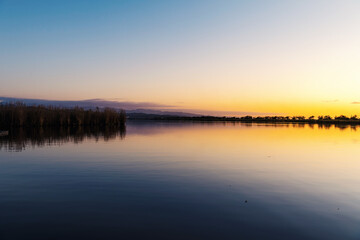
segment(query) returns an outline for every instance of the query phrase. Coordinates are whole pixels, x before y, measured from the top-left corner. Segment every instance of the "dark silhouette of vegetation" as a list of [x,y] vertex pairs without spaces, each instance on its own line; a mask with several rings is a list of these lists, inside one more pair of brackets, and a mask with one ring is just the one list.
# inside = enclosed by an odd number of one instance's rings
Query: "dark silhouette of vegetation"
[[63,127],[86,126],[121,126],[125,124],[126,120],[126,116],[125,111],[122,110],[118,111],[113,109],[107,108],[101,110],[98,108],[95,110],[85,110],[82,108],[77,107],[73,108],[64,108],[49,106],[30,106],[20,103],[13,104],[0,104],[0,129],[16,127]]
[[[159,120],[182,121],[191,121],[210,122],[214,121],[237,122],[244,122],[275,123],[292,123],[327,124],[341,124],[360,125],[360,119],[356,115],[349,117],[343,115],[332,117],[328,115],[320,116],[316,119],[314,115],[307,118],[304,116],[258,116],[256,117],[252,116],[234,117],[230,117],[202,116],[188,117],[184,117],[165,115],[149,115],[147,118],[143,116],[138,119],[154,120]],[[129,119],[137,119],[136,117],[129,117]]]

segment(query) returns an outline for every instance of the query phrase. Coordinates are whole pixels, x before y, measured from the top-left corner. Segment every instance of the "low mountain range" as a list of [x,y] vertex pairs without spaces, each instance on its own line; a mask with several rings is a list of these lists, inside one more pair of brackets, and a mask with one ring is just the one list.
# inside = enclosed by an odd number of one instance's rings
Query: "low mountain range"
[[138,118],[144,118],[158,116],[174,116],[187,117],[202,116],[202,115],[184,112],[153,109],[150,108],[168,107],[168,106],[151,103],[143,102],[113,101],[106,100],[102,99],[94,99],[74,101],[49,100],[39,99],[16,98],[6,97],[0,97],[0,103],[15,103],[19,102],[28,105],[37,105],[52,106],[69,108],[76,107],[80,107],[86,109],[94,109],[98,108],[103,109],[103,108],[124,109],[129,117]]

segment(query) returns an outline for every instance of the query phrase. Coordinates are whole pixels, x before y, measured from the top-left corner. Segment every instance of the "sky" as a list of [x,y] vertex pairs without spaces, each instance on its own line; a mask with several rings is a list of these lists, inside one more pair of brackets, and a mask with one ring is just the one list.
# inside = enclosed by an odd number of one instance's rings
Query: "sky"
[[58,1],[0,0],[0,96],[57,100],[103,99],[133,102],[147,102],[167,106],[167,109],[184,110],[200,113],[220,113],[231,115],[244,112],[285,115],[360,115],[360,1],[339,0],[335,1],[247,1],[215,0],[120,1],[98,0],[74,1],[66,0]]

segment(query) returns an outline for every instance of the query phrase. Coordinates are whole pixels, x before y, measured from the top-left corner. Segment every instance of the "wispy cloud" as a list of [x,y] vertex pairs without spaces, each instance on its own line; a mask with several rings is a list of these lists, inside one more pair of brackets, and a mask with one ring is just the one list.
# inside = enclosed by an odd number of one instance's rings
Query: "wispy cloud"
[[168,108],[177,107],[175,106],[169,105],[156,103],[150,102],[143,102],[123,101],[112,101],[100,99],[94,99],[90,100],[87,100],[79,101],[83,103],[95,104],[99,106],[106,107],[121,108],[125,109],[129,109],[146,108],[144,109],[151,108]]
[[350,104],[360,104],[360,102],[356,101],[355,101]]
[[339,102],[339,100],[337,99],[333,99],[335,100],[324,100],[321,102],[330,103]]

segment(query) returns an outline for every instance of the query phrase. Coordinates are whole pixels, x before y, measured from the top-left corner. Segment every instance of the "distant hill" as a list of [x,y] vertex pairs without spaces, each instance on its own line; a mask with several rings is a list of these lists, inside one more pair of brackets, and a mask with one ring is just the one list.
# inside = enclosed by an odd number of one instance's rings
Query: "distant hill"
[[14,103],[19,102],[23,103],[27,105],[38,105],[62,107],[69,108],[76,107],[80,107],[86,109],[96,109],[97,107],[101,109],[106,107],[116,109],[122,109],[126,110],[127,115],[132,118],[142,118],[140,119],[152,118],[156,116],[170,116],[189,117],[202,116],[200,115],[191,113],[170,111],[166,110],[162,110],[148,109],[151,108],[158,108],[162,106],[160,105],[149,103],[125,102],[115,101],[111,101],[100,99],[94,99],[75,101],[66,101],[52,100],[36,99],[16,98],[4,97],[0,97],[0,103]]
[[182,112],[163,111],[159,110],[145,109],[138,109],[134,110],[127,110],[127,115],[134,117],[138,116],[138,117],[147,115],[162,116],[174,116],[187,117],[191,117],[202,116],[202,115],[190,113]]

